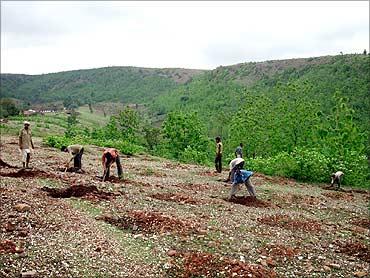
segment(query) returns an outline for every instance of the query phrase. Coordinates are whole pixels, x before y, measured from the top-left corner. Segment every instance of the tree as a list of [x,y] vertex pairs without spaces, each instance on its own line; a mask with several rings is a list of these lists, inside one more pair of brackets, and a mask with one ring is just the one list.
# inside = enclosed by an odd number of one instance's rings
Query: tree
[[20,111],[19,110],[16,105],[14,101],[10,99],[4,98],[5,99],[0,99],[0,118],[5,118],[9,116],[11,116],[18,115]]
[[128,107],[127,107],[123,110],[122,110],[116,118],[118,124],[118,128],[121,133],[123,138],[128,141],[132,141],[135,140],[135,137],[138,130],[139,124],[139,117],[138,113],[134,110]]
[[191,150],[201,153],[206,154],[208,146],[207,145],[207,139],[204,134],[205,134],[205,129],[198,116],[196,112],[192,112],[186,113],[179,111],[177,112],[172,112],[168,114],[166,119],[163,124],[163,134],[165,141],[166,148],[169,152],[174,158],[179,159],[184,151],[189,147],[191,147]]

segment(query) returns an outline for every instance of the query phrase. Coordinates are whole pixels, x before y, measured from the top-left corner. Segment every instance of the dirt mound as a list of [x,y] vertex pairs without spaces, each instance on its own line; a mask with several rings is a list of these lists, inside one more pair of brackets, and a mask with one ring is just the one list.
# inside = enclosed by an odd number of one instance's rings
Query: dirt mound
[[68,168],[63,167],[56,169],[61,172],[77,173],[79,173],[84,174],[85,172],[85,171],[76,167],[70,167]]
[[312,232],[321,231],[321,225],[318,221],[314,220],[308,220],[302,219],[302,218],[298,220],[290,218],[289,216],[280,214],[276,214],[278,215],[273,215],[257,219],[260,223],[275,227],[279,227],[284,228],[295,231],[308,231]]
[[115,195],[115,194],[98,190],[96,186],[95,186],[74,185],[76,186],[72,186],[65,188],[54,188],[44,187],[40,189],[48,193],[48,195],[54,198],[61,198],[80,197],[84,197],[84,195],[87,199],[94,200],[98,200],[102,199],[107,200],[111,200]]
[[367,229],[370,229],[370,219],[366,218],[361,218],[363,219],[353,219],[355,220],[351,221],[351,224]]
[[195,199],[190,196],[184,195],[185,194],[166,193],[158,193],[150,195],[151,198],[155,198],[156,199],[165,201],[176,202],[184,204],[196,204],[198,203]]
[[[124,179],[121,179],[115,176],[111,176],[105,180],[105,182],[118,183],[123,183],[124,181]],[[101,176],[95,176],[95,180],[101,181],[102,182],[103,177]]]
[[357,241],[338,241],[334,243],[339,247],[339,251],[338,249],[337,252],[344,253],[351,256],[355,256],[366,262],[370,263],[370,248],[369,246]]
[[274,259],[280,260],[282,258],[291,258],[296,255],[300,252],[300,249],[297,247],[294,248],[290,247],[280,244],[269,244],[263,248],[259,249],[260,254],[266,256],[270,256]]
[[221,173],[209,171],[204,171],[206,172],[201,172],[197,175],[202,176],[209,176],[211,177],[216,176],[217,176]]
[[332,192],[325,192],[321,194],[324,195],[324,196],[332,199],[343,200],[348,200],[348,201],[353,199],[354,197],[353,193],[348,193],[350,194],[343,192],[334,191]]
[[187,253],[176,253],[172,260],[170,262],[171,267],[167,271],[167,275],[170,277],[210,277],[245,277],[268,278],[272,278],[276,277],[276,273],[272,270],[267,269],[260,265],[252,265],[228,258],[221,257],[208,253],[185,252]]
[[270,207],[274,206],[270,203],[266,201],[263,201],[253,197],[249,196],[237,196],[229,200],[226,198],[224,198],[224,200],[237,204],[239,204],[250,207]]
[[133,232],[150,233],[154,233],[177,232],[181,234],[188,234],[197,230],[197,225],[188,221],[183,221],[172,217],[166,216],[159,212],[141,211],[129,211],[127,215],[116,217],[110,215],[106,216],[102,216],[99,220],[103,220],[119,228],[124,229],[128,229]]
[[0,158],[0,167],[3,168],[18,168],[20,167],[9,165],[9,164],[5,162]]
[[41,170],[37,170],[21,169],[20,170],[16,172],[0,173],[0,176],[6,177],[21,178],[34,178],[38,177],[47,178],[52,178],[56,177],[54,175]]
[[137,186],[149,187],[153,186],[160,187],[160,185],[151,185],[150,183],[146,183],[141,181],[133,180],[127,180],[129,179],[123,181],[127,184],[131,184],[135,186],[139,185]]
[[19,253],[23,252],[23,250],[18,248],[14,242],[10,240],[4,240],[0,242],[0,254],[7,253]]
[[259,173],[255,173],[254,176],[256,178],[261,178],[265,181],[270,182],[275,184],[284,185],[296,186],[296,184],[297,184],[295,180],[282,177],[276,176],[269,176]]

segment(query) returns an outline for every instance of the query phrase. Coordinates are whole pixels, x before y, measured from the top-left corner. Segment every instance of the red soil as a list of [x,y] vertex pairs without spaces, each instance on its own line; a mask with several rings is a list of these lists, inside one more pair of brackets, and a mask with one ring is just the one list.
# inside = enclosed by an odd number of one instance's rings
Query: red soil
[[172,266],[168,271],[169,276],[174,277],[182,277],[186,278],[195,277],[245,277],[268,278],[272,278],[276,277],[276,273],[272,270],[267,269],[260,265],[252,265],[228,258],[224,258],[208,253],[185,252],[187,253],[179,253],[175,255],[175,259],[172,260]]
[[285,215],[281,215],[278,214],[276,215],[269,216],[257,219],[259,222],[267,225],[276,227],[276,226],[284,228],[295,231],[299,230],[300,231],[311,231],[309,232],[321,231],[321,224],[315,220],[299,220],[291,219],[289,216]]
[[250,207],[271,207],[274,205],[270,203],[269,202],[260,200],[252,197],[250,196],[235,196],[237,197],[230,199],[232,200],[225,199],[223,199],[236,204],[239,204]]
[[49,193],[47,194],[54,198],[61,198],[80,197],[84,197],[84,195],[87,199],[94,200],[111,200],[115,195],[115,194],[98,190],[96,186],[92,186],[76,185],[77,186],[72,186],[65,188],[52,188],[44,187],[40,189]]
[[157,232],[161,233],[168,232],[177,232],[181,234],[187,234],[197,231],[197,224],[193,223],[189,221],[183,221],[172,217],[166,216],[161,213],[157,212],[143,211],[129,211],[126,215],[118,217],[109,216],[105,216],[100,219],[103,220],[113,225],[123,229],[128,229],[133,231],[131,232],[155,233]]
[[172,202],[176,202],[185,204],[196,204],[198,203],[195,199],[190,196],[184,195],[185,194],[171,193],[157,193],[149,196],[151,197],[160,200],[168,201]]

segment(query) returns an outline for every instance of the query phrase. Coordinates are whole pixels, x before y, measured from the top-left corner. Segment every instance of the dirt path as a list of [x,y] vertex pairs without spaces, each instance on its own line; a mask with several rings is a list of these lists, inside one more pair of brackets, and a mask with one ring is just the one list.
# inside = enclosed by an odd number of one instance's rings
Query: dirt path
[[[101,148],[87,146],[82,160],[85,174],[64,172],[60,170],[68,155],[52,148],[41,147],[41,141],[36,139],[36,149],[31,161],[32,170],[23,170],[0,164],[0,229],[0,277],[16,277],[25,271],[35,271],[42,277],[193,277],[202,275],[206,277],[298,277],[364,277],[368,275],[369,247],[368,193],[352,191],[338,192],[325,190],[317,186],[298,183],[293,180],[270,177],[258,174],[253,179],[258,195],[258,200],[241,197],[247,192],[244,187],[233,203],[226,200],[230,186],[222,182],[228,173],[214,174],[213,169],[192,165],[185,165],[158,158],[146,156],[123,158],[124,180],[114,178],[109,182],[101,182],[95,177],[101,173],[100,158]],[[1,160],[12,166],[19,167],[16,138],[6,137],[1,140]]]

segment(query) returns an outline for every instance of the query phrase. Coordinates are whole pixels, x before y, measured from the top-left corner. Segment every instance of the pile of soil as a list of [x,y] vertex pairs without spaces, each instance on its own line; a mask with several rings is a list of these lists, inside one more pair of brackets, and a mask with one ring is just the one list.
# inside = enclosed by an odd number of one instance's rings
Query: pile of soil
[[339,252],[344,253],[351,256],[355,256],[368,263],[370,263],[370,248],[369,246],[357,241],[338,241],[334,243],[339,247],[338,253]]
[[58,168],[58,171],[64,172],[75,173],[80,173],[82,174],[87,173],[85,171],[76,167],[72,167],[66,168],[68,169],[61,167],[63,168]]
[[256,219],[261,223],[271,226],[285,228],[294,231],[316,232],[321,231],[321,225],[318,221],[314,220],[306,220],[302,219],[298,220],[292,219],[288,216],[287,215],[277,214],[278,215],[273,215],[265,217],[260,218]]
[[96,199],[111,200],[115,195],[114,193],[106,192],[98,190],[96,186],[95,186],[74,185],[76,186],[72,186],[64,188],[54,188],[44,187],[40,189],[49,193],[48,194],[48,195],[54,198],[63,198],[78,197],[82,197],[86,196],[87,199]]
[[158,193],[150,195],[150,197],[160,200],[174,202],[176,202],[184,204],[197,204],[197,201],[193,198],[191,196],[183,195],[185,194],[166,193]]
[[224,200],[237,204],[239,204],[250,207],[270,207],[274,206],[270,203],[269,202],[260,200],[256,198],[254,198],[250,196],[237,196],[229,200],[226,198],[224,198]]
[[298,247],[293,248],[280,244],[269,244],[259,250],[259,254],[266,256],[270,256],[274,258],[274,259],[281,258],[291,258],[298,254],[299,254],[300,250]]
[[9,164],[5,162],[0,158],[0,167],[3,168],[20,168],[15,166],[9,165]]
[[18,250],[15,243],[13,241],[9,240],[4,240],[0,242],[0,254],[7,253],[18,253]]
[[348,200],[348,201],[353,199],[354,197],[353,193],[349,193],[349,194],[343,192],[339,192],[335,191],[336,192],[325,192],[321,194],[327,197],[332,199],[343,200]]
[[162,233],[167,232],[177,232],[180,234],[188,234],[194,232],[196,232],[197,228],[195,223],[186,222],[181,220],[166,216],[161,213],[157,212],[143,211],[129,211],[126,215],[118,217],[111,216],[109,215],[102,218],[102,220],[122,229],[127,229],[133,232],[150,233],[154,233],[158,232]]
[[351,221],[351,224],[367,229],[370,229],[370,219],[368,218],[362,218],[358,219],[355,219]]
[[55,176],[51,174],[41,170],[34,170],[24,169],[20,169],[20,170],[16,172],[0,173],[0,176],[6,177],[21,178],[35,178],[39,177],[44,178],[55,178]]
[[217,176],[221,173],[209,171],[204,171],[206,172],[200,172],[199,175],[202,176],[206,176],[210,177]]
[[267,269],[260,265],[254,265],[245,263],[227,258],[217,256],[210,253],[205,253],[188,252],[184,253],[180,253],[176,254],[171,262],[171,267],[167,271],[168,277],[245,277],[268,278],[273,278],[277,276],[274,270]]

